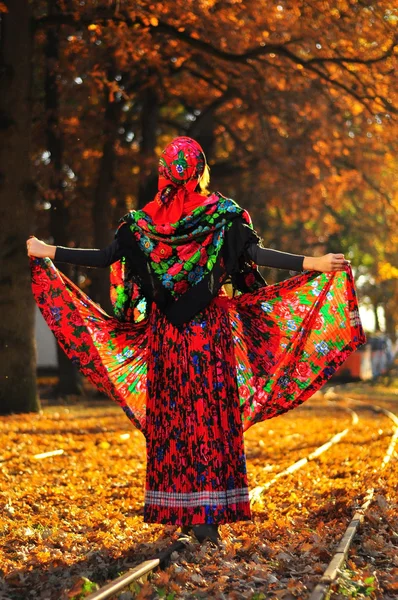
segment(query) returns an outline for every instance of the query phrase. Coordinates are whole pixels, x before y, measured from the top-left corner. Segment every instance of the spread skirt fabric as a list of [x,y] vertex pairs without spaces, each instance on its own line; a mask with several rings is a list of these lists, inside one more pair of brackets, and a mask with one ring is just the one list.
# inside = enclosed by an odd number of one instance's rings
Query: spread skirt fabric
[[60,271],[54,265],[50,259],[31,259],[33,294],[42,314],[66,353],[93,385],[118,403],[129,419],[145,435],[147,446],[147,464],[144,521],[180,525],[207,523],[223,523],[250,519],[250,514],[243,432],[257,422],[278,416],[300,405],[324,384],[348,356],[366,340],[361,325],[351,269],[330,273],[307,272],[232,299],[225,295],[218,296],[181,329],[173,326],[154,304],[147,318],[139,323],[123,323],[106,313]]

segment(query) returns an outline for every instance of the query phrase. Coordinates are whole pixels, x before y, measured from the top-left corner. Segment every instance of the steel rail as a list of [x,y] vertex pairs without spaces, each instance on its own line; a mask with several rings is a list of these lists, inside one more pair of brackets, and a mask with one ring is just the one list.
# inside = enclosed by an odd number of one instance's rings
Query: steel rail
[[[367,510],[373,499],[374,493],[374,488],[367,490],[367,495],[364,502],[358,510],[356,511],[340,541],[332,558],[318,583],[310,595],[309,600],[324,600],[328,593],[331,587],[337,580],[341,572],[341,569],[345,562],[351,545],[355,535],[360,525],[363,521]],[[395,426],[390,443],[380,466],[381,471],[385,468],[390,461],[394,453],[396,444],[398,440],[398,417],[392,412],[377,405],[367,404],[360,401],[334,392],[329,389],[328,396],[340,397],[350,402],[384,414],[393,421]]]
[[185,547],[183,542],[177,541],[168,546],[155,557],[147,560],[132,568],[122,575],[94,592],[85,598],[85,600],[105,600],[134,582],[163,564],[173,553],[181,550]]
[[[249,494],[251,504],[253,505],[261,501],[261,497],[265,491],[269,489],[273,485],[283,476],[293,473],[319,456],[341,440],[350,430],[352,428],[346,428],[336,434],[327,442],[317,448],[306,457],[301,459],[275,475],[271,480],[262,486],[255,487]],[[357,424],[359,420],[358,414],[350,408],[344,407],[338,407],[348,411],[351,413],[352,422],[351,425],[353,426]]]

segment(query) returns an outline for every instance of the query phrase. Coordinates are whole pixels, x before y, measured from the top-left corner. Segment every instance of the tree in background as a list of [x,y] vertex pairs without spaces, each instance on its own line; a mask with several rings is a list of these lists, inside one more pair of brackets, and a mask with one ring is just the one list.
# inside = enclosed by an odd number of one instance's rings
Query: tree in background
[[0,48],[1,91],[0,98],[0,237],[1,271],[0,275],[1,297],[0,345],[1,349],[0,368],[0,414],[25,411],[38,411],[40,406],[37,394],[36,383],[34,329],[34,303],[30,287],[30,275],[25,241],[32,231],[34,194],[34,187],[31,176],[30,159],[31,144],[30,101],[30,84],[32,72],[31,59],[31,37],[30,4],[28,0],[14,0],[7,13],[4,5],[0,4],[1,31]]
[[[48,181],[46,188],[46,198],[51,205],[50,214],[50,232],[59,245],[67,245],[71,237],[69,233],[70,227],[70,212],[67,196],[65,192],[67,173],[64,162],[64,138],[60,112],[59,82],[57,78],[60,51],[59,46],[60,26],[56,23],[46,28],[46,38],[44,50],[44,75],[45,141],[49,158]],[[57,344],[57,356],[59,381],[55,391],[57,395],[64,396],[83,393],[82,378],[78,370],[68,358],[61,347]],[[49,15],[58,15],[62,12],[57,0],[47,0],[47,10]],[[70,265],[63,265],[63,270],[69,278],[74,279],[74,268]]]
[[[254,2],[165,2],[160,6],[145,2],[123,2],[111,5],[70,4],[71,12],[60,16],[70,62],[72,56],[81,87],[85,86],[87,98],[97,98],[96,88],[105,87],[121,104],[121,117],[114,145],[116,155],[118,200],[113,199],[114,204],[141,205],[153,194],[153,174],[156,168],[156,154],[171,136],[182,133],[198,137],[209,157],[215,185],[227,190],[252,211],[268,244],[289,248],[304,243],[304,249],[323,248],[330,237],[358,223],[357,216],[370,207],[372,213],[389,202],[384,190],[389,140],[394,146],[396,107],[393,102],[393,72],[396,61],[395,27],[398,14],[385,3],[273,2],[261,11]],[[108,77],[107,61],[110,54],[113,58],[114,79]],[[39,23],[44,29],[52,19],[44,14]],[[99,112],[105,120],[106,106],[97,101]],[[397,209],[385,206],[392,214],[391,227]],[[87,147],[82,153],[93,156]],[[108,240],[113,232],[109,226]],[[84,121],[88,133],[91,127]]]
[[[397,55],[396,31],[398,12],[389,2],[336,1],[257,2],[220,0],[177,0],[154,3],[147,0],[94,1],[59,0],[58,10],[43,0],[33,2],[35,34],[33,92],[33,147],[31,152],[39,193],[36,205],[37,236],[71,245],[101,247],[111,242],[118,218],[132,207],[141,207],[156,191],[157,154],[173,136],[184,134],[197,138],[208,156],[212,175],[211,186],[236,199],[250,211],[266,246],[307,254],[341,250],[348,254],[366,286],[361,289],[388,312],[389,331],[396,330],[396,317],[392,308],[396,286],[395,261],[397,253],[396,227],[398,206],[395,171],[397,110],[394,83]],[[57,119],[52,121],[52,131],[63,144],[58,164],[44,130],[49,121],[45,63],[48,70],[48,35],[56,30],[58,57],[50,71],[57,89]],[[107,272],[79,269],[78,283],[109,310]],[[63,202],[68,211],[68,227],[63,242],[54,226],[54,167],[60,175]],[[266,273],[269,280],[287,275],[282,272]]]

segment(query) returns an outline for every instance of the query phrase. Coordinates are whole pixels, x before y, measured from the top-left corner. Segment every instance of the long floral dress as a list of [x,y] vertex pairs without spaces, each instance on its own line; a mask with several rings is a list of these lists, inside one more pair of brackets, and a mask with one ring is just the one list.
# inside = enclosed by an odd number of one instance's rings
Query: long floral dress
[[351,269],[330,273],[306,272],[283,281],[231,299],[222,292],[182,327],[174,326],[154,302],[148,316],[140,322],[123,322],[107,314],[47,259],[31,259],[33,295],[45,319],[66,353],[95,386],[119,404],[133,424],[144,434],[147,444],[147,464],[144,521],[180,525],[205,523],[216,524],[250,519],[250,514],[243,432],[257,422],[278,416],[301,404],[326,382],[341,364],[365,339],[360,320]]

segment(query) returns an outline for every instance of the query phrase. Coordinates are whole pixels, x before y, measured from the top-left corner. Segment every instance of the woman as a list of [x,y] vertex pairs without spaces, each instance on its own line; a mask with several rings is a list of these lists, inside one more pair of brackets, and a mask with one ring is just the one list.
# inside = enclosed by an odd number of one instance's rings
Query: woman
[[[115,400],[147,438],[147,464],[144,521],[182,526],[184,534],[192,529],[200,541],[207,537],[218,540],[218,524],[251,519],[242,432],[255,423],[282,414],[304,402],[328,379],[349,354],[366,340],[361,327],[351,269],[343,254],[308,257],[262,248],[246,211],[219,193],[207,194],[208,170],[202,148],[192,138],[178,137],[166,147],[160,158],[158,194],[142,211],[131,211],[121,219],[112,244],[103,250],[74,249],[48,245],[33,237],[26,241],[32,268],[33,294],[45,318],[66,353],[95,386]],[[115,317],[108,315],[53,265],[50,259],[98,268],[111,265],[111,295]],[[262,265],[304,272],[268,287],[255,266]],[[230,282],[234,291],[232,299],[224,292],[224,283]]]

